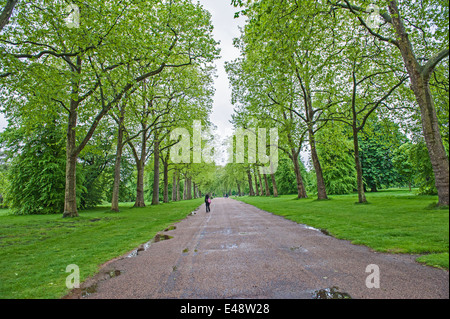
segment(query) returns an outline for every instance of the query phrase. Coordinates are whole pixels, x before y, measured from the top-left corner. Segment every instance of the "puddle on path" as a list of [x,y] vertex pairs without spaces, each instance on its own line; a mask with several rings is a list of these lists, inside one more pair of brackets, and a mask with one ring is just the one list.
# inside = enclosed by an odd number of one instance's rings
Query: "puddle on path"
[[96,293],[98,288],[98,282],[99,282],[116,277],[120,276],[122,272],[119,270],[115,269],[103,272],[102,278],[100,274],[96,276],[100,276],[100,277],[99,281],[87,287],[75,289],[74,291],[78,290],[80,295],[81,295],[81,298],[84,298]]
[[173,238],[173,236],[171,236],[164,234],[158,234],[154,237],[153,242],[155,243],[165,240],[167,240]]
[[97,284],[95,284],[86,288],[83,288],[81,292],[81,297],[86,297],[97,292]]
[[293,246],[288,249],[293,252],[296,251],[302,252],[305,253],[309,251],[307,249],[302,247],[303,246]]
[[111,278],[116,277],[121,275],[121,271],[119,270],[113,270],[109,272],[110,279]]
[[323,289],[318,290],[313,293],[313,299],[352,299],[352,297],[347,293],[339,291],[339,287],[334,286],[334,287]]
[[224,244],[226,245],[221,245],[221,249],[226,249],[226,250],[230,249],[234,249],[239,247],[238,246],[237,244]]
[[328,236],[330,236],[330,233],[325,229],[319,229],[306,225],[304,225],[304,228],[307,229],[314,230],[322,233]]
[[[127,258],[131,258],[136,257],[139,253],[139,252],[148,250],[152,243],[156,243],[164,240],[168,240],[173,238],[173,236],[171,236],[164,234],[158,233],[153,239],[148,242],[141,245],[136,249],[131,252],[127,257]],[[167,229],[163,231],[167,231],[172,230],[172,229]],[[174,228],[173,229],[177,228],[174,226],[173,226]]]
[[[148,250],[151,244],[166,240],[173,238],[173,237],[166,234],[161,233],[157,233],[153,239],[141,245],[130,253],[126,258],[132,258],[138,256],[139,252]],[[96,283],[84,288],[74,288],[71,293],[62,298],[72,298],[77,296],[83,298],[88,296],[97,292],[97,283]],[[96,280],[100,281],[110,279],[121,275],[121,271],[116,269],[100,271],[100,273],[96,275],[99,279]],[[164,228],[164,233],[176,229],[176,226],[172,225],[165,229]],[[99,219],[94,219],[90,221],[93,222],[101,220]],[[197,252],[197,250],[194,251]]]

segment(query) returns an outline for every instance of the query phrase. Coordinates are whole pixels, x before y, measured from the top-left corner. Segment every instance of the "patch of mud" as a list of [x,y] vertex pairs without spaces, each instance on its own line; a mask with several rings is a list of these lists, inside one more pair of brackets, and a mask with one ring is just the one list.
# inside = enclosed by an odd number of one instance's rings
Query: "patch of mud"
[[291,246],[293,247],[289,247],[289,250],[293,252],[296,251],[302,252],[305,253],[309,251],[301,246]]
[[[111,264],[116,261],[125,258],[132,258],[138,256],[140,252],[146,251],[150,247],[152,243],[155,243],[173,238],[173,236],[165,235],[167,234],[158,233],[152,240],[139,246],[139,247],[127,255],[115,258],[111,260],[100,266],[100,272],[93,276],[89,278],[81,284],[80,288],[75,288],[71,290],[68,294],[62,297],[62,299],[80,299],[88,296],[97,292],[98,283],[102,281],[114,278],[121,275],[123,271],[113,268]],[[176,226],[170,226],[164,230],[165,232],[176,229]],[[92,223],[99,220],[91,220]]]
[[339,287],[334,286],[334,287],[322,289],[318,290],[313,293],[313,299],[352,299],[352,297],[347,293],[339,291]]
[[97,292],[97,284],[95,284],[91,286],[83,289],[81,289],[81,297],[86,297],[92,294]]
[[325,229],[320,229],[306,225],[304,225],[304,228],[313,230],[323,233],[324,235],[331,236],[329,232]]
[[109,274],[110,278],[116,277],[120,275],[121,275],[121,271],[119,270],[112,270],[114,271],[110,271]]
[[173,238],[173,236],[171,236],[164,234],[158,233],[152,240],[139,246],[139,247],[131,252],[127,257],[128,258],[132,258],[138,256],[140,252],[142,252],[148,250],[151,245],[151,244],[156,243],[161,241],[166,240]]
[[126,257],[131,258],[138,256],[140,252],[148,250],[148,249],[153,241],[154,240],[152,240],[148,242],[140,245],[137,249],[134,250]]
[[199,213],[200,209],[200,207],[196,209],[187,215],[187,217],[192,216],[198,215],[196,214]]
[[101,270],[98,274],[91,278],[90,278],[79,287],[81,288],[75,288],[70,291],[71,292],[61,299],[79,299],[87,297],[97,292],[99,282],[107,280],[121,275],[123,271],[119,270],[108,267]]
[[167,234],[161,234],[159,233],[154,237],[153,242],[155,243],[165,240],[167,240],[173,238],[173,236],[165,235]]

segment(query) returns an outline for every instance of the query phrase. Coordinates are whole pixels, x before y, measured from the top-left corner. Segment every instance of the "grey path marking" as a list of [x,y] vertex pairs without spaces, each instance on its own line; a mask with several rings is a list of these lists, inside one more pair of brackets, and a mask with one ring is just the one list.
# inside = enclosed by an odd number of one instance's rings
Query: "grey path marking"
[[[366,247],[353,245],[347,241],[335,239],[309,227],[285,219],[232,199],[213,199],[211,213],[206,213],[203,204],[197,213],[176,224],[176,229],[164,233],[174,238],[153,244],[133,258],[120,258],[107,264],[103,273],[121,274],[98,282],[98,276],[87,281],[83,286],[96,285],[85,298],[273,298],[312,298],[315,291],[336,286],[340,291],[348,293],[352,298],[449,298],[449,275],[447,271],[424,266],[414,261],[416,256],[375,253]],[[380,270],[380,289],[366,287],[366,267],[370,264],[377,264]]]

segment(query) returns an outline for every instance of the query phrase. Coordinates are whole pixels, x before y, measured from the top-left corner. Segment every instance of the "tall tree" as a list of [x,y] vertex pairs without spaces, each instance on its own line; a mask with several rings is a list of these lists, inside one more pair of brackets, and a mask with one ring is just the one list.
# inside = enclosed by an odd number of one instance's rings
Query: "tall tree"
[[363,1],[367,6],[357,6],[347,0],[341,1],[328,1],[334,8],[344,8],[352,13],[370,35],[378,40],[392,45],[397,48],[401,55],[406,69],[410,77],[411,87],[420,110],[423,133],[434,172],[436,186],[439,198],[439,205],[449,205],[449,162],[443,143],[439,128],[439,123],[430,86],[430,80],[435,69],[442,60],[449,58],[449,23],[448,19],[449,11],[449,1],[400,1],[395,0],[381,1],[379,10],[375,14],[379,16],[381,23],[373,25],[368,22],[368,13],[373,18],[374,12],[367,12],[369,1]]
[[[381,51],[379,46],[370,38],[358,38],[349,24],[350,32],[341,33],[343,41],[348,36],[346,47],[342,54],[341,75],[342,81],[338,80],[330,84],[330,90],[334,90],[336,94],[342,96],[344,103],[337,105],[332,116],[336,120],[341,121],[349,125],[351,129],[353,139],[354,159],[357,178],[357,183],[358,199],[359,203],[363,203],[367,202],[364,191],[363,170],[360,153],[360,142],[359,135],[364,129],[369,119],[376,114],[376,111],[383,106],[394,107],[397,102],[400,98],[395,99],[393,96],[396,91],[407,79],[402,69],[394,63],[386,65],[385,61],[387,57],[385,52]],[[344,79],[348,77],[347,83]]]
[[123,148],[125,144],[124,141],[124,135],[125,129],[124,124],[125,118],[126,100],[118,104],[119,117],[114,119],[117,119],[117,123],[118,127],[117,133],[116,152],[114,170],[114,177],[112,194],[111,203],[111,211],[119,212],[119,202],[120,180],[121,164]]

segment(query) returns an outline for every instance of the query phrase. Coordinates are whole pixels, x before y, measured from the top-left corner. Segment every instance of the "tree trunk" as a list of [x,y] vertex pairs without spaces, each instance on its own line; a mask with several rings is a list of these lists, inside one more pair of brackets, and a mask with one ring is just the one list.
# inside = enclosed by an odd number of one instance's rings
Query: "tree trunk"
[[273,189],[273,195],[274,197],[278,197],[277,184],[276,186],[275,174],[271,174],[272,183]]
[[248,168],[247,172],[249,188],[249,195],[251,196],[255,196],[255,194],[253,188],[252,181],[252,177],[249,169]]
[[119,201],[120,181],[120,177],[121,159],[123,148],[123,137],[124,129],[123,125],[124,119],[124,110],[125,112],[124,105],[120,111],[119,121],[118,126],[118,136],[116,152],[116,156],[114,170],[114,177],[113,190],[111,204],[111,211],[119,212]]
[[360,158],[359,148],[358,133],[355,127],[353,127],[353,135],[354,149],[355,167],[357,175],[357,182],[358,202],[361,203],[366,203],[367,201],[365,195],[364,187],[363,176]]
[[440,132],[435,108],[429,85],[429,79],[435,67],[444,57],[448,56],[448,49],[441,51],[440,54],[429,60],[425,66],[421,66],[418,62],[416,58],[408,35],[404,27],[396,1],[389,2],[389,8],[392,18],[392,23],[396,32],[398,43],[398,47],[401,53],[411,81],[411,86],[421,111],[421,117],[423,132],[430,159],[435,177],[435,184],[438,191],[439,205],[449,205],[449,164]]
[[[74,96],[78,96],[79,88],[79,83],[75,82],[72,85],[72,97],[70,101],[70,107],[68,119],[67,137],[66,146],[66,160],[65,193],[65,200],[63,217],[78,217],[76,198],[76,166],[78,154],[76,152],[76,134],[77,118],[78,114],[77,111],[80,101]],[[77,55],[76,65],[77,63],[77,70],[74,71],[79,74],[81,71],[81,58]]]
[[144,190],[144,167],[143,162],[144,161],[140,160],[136,162],[137,170],[137,177],[136,196],[136,200],[134,206],[135,207],[145,207]]
[[188,179],[187,177],[187,181],[186,186],[187,187],[186,196],[187,200],[191,200],[192,198],[192,180],[190,176]]
[[177,175],[176,190],[176,200],[179,201],[181,200],[180,187],[180,173],[181,172],[177,171]]
[[[66,159],[66,173],[65,196],[65,200],[63,217],[78,217],[76,198],[76,168],[77,156],[72,156],[68,155]],[[67,153],[71,153],[71,149],[67,148]]]
[[355,71],[353,71],[352,76],[353,83],[352,94],[352,102],[351,106],[352,110],[352,128],[354,148],[355,167],[357,174],[357,181],[358,203],[366,203],[367,201],[365,194],[362,169],[359,148],[358,133],[359,131],[357,123],[357,117],[358,115],[356,109],[357,84]]
[[193,199],[196,199],[197,197],[197,191],[195,182],[193,182]]
[[255,187],[256,191],[255,195],[258,196],[260,192],[259,189],[257,177],[258,179],[258,176],[256,170],[254,176],[255,183]]
[[317,153],[316,146],[314,127],[314,113],[311,91],[308,85],[304,86],[303,82],[300,81],[301,86],[304,93],[303,100],[304,98],[304,103],[306,120],[307,130],[309,138],[309,142],[312,160],[316,175],[317,183],[317,188],[318,200],[323,200],[328,199],[326,191],[325,183],[323,178],[323,174],[319,158]]
[[298,153],[294,150],[292,150],[292,156],[291,158],[293,162],[294,166],[294,171],[296,178],[297,187],[298,195],[298,199],[307,198],[307,194],[306,191],[301,174],[300,167],[298,160]]
[[238,190],[238,196],[241,197],[242,196],[241,192],[240,183],[238,182],[236,182]]
[[164,203],[168,203],[169,201],[169,192],[168,188],[169,184],[168,169],[168,158],[166,158],[166,159],[163,163],[163,181],[164,185],[163,194],[163,201]]
[[438,191],[439,205],[449,205],[449,163],[442,140],[439,129],[438,121],[433,99],[430,91],[429,84],[419,78],[411,81],[413,89],[421,111],[421,117],[424,136],[430,159],[435,177],[435,184]]
[[261,175],[259,170],[257,170],[257,173],[259,181],[259,187],[260,191],[259,196],[263,196],[263,191],[264,193],[263,186]]
[[308,128],[309,138],[309,142],[311,150],[311,155],[316,175],[317,181],[318,200],[323,200],[328,199],[324,180],[321,166],[317,152],[315,142],[315,138],[314,133],[312,128]]
[[153,152],[154,159],[154,171],[153,188],[152,201],[151,205],[159,205],[159,179],[160,181],[159,175],[160,171],[159,156],[160,153],[159,148],[159,141],[157,136],[155,136],[154,147],[154,154]]
[[0,15],[0,32],[4,27],[8,22],[13,12],[15,6],[18,2],[20,0],[8,0]]
[[176,175],[177,171],[176,169],[173,173],[172,186],[172,201],[176,201],[177,200],[176,181]]
[[143,130],[141,134],[141,147],[140,158],[135,154],[136,165],[137,171],[137,176],[136,197],[136,201],[133,207],[145,207],[144,188],[144,174],[145,162],[147,151],[146,147],[147,139],[146,121],[141,122],[141,126]]
[[268,182],[267,176],[268,175],[264,174],[265,190],[265,196],[270,196],[270,192]]

